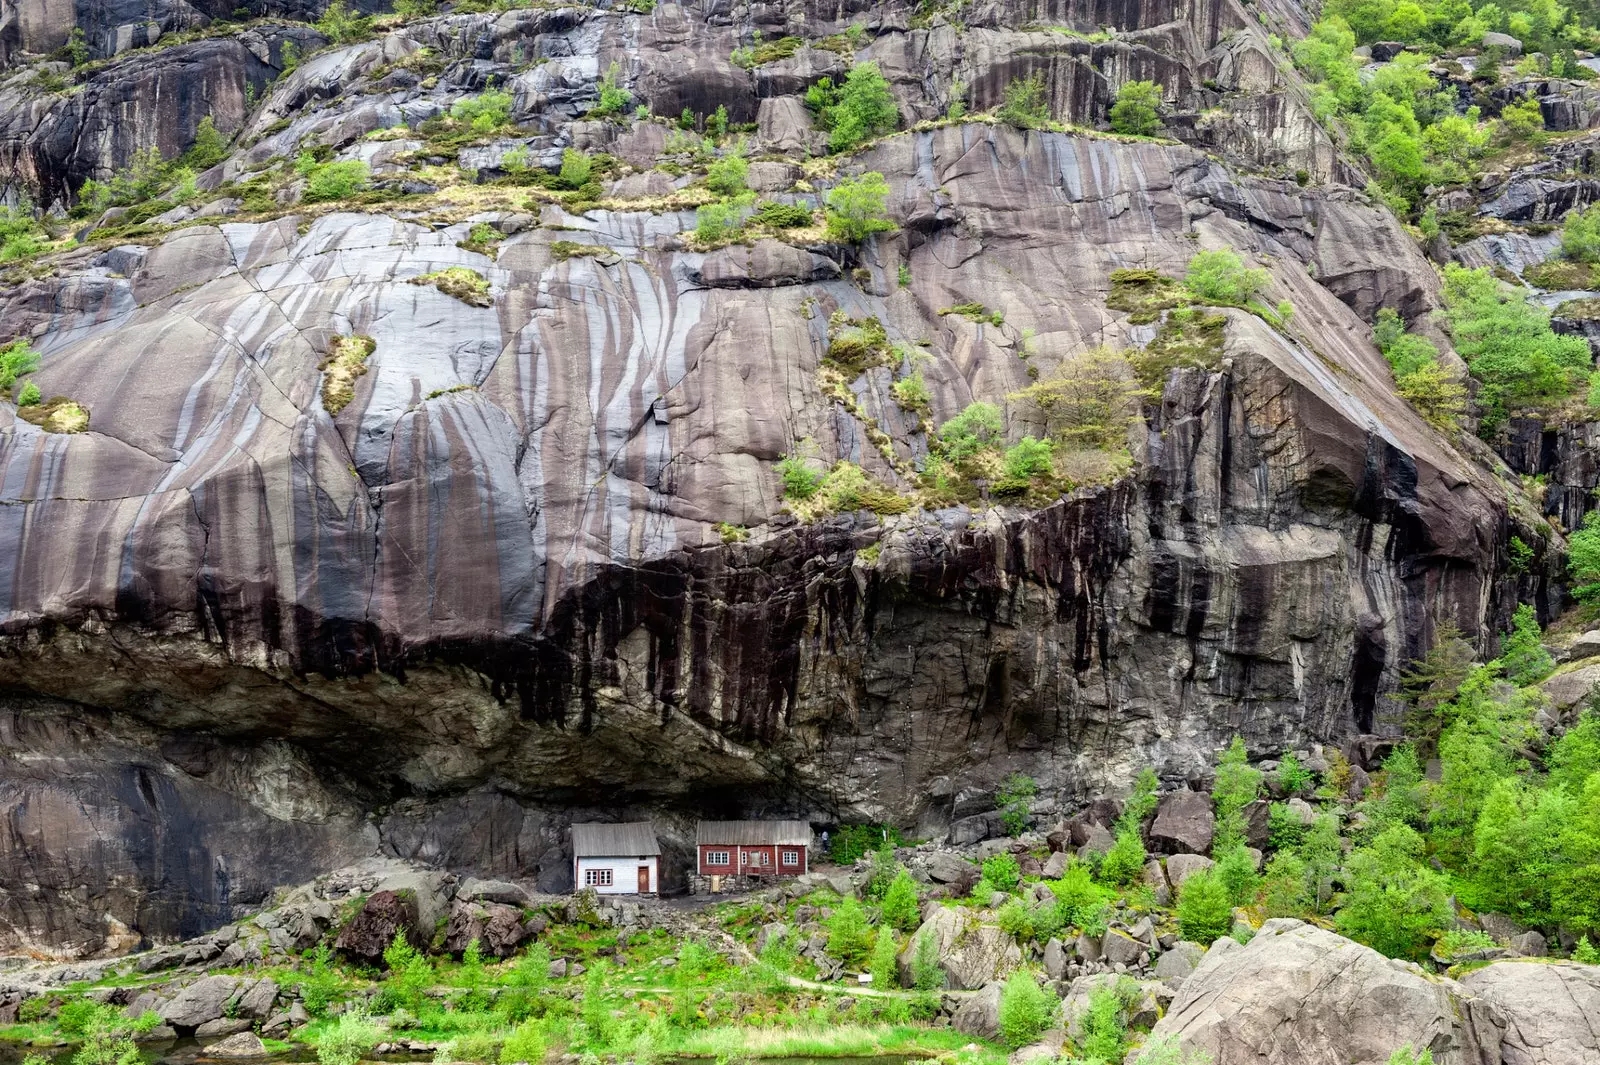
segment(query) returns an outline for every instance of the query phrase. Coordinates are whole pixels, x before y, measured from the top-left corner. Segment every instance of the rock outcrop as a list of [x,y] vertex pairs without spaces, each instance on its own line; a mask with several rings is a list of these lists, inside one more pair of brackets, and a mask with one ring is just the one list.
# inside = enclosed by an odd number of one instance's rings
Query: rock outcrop
[[[691,184],[653,166],[670,131],[659,120],[593,120],[599,77],[613,64],[637,104],[753,122],[752,154],[802,151],[805,86],[846,66],[826,47],[746,70],[729,59],[740,40],[719,11],[662,3],[649,15],[580,7],[437,17],[306,58],[285,77],[284,44],[317,45],[308,27],[264,24],[94,66],[74,93],[52,93],[21,73],[0,85],[0,168],[10,186],[59,208],[82,181],[128,165],[137,146],[185,151],[206,114],[240,141],[197,185],[243,182],[298,155],[367,162],[389,204],[239,210],[241,200],[182,207],[112,247],[86,243],[0,293],[0,338],[29,337],[44,361],[36,383],[88,411],[86,432],[49,433],[0,406],[0,885],[0,950],[109,951],[128,934],[176,938],[216,926],[284,884],[374,853],[566,888],[565,826],[578,814],[659,816],[675,848],[707,807],[948,827],[961,797],[1018,770],[1075,797],[1116,785],[1150,762],[1173,779],[1205,771],[1212,750],[1238,734],[1260,753],[1390,730],[1387,694],[1442,620],[1485,634],[1504,613],[1504,545],[1520,519],[1488,457],[1460,452],[1399,401],[1366,324],[1380,306],[1415,315],[1436,305],[1432,268],[1388,212],[1356,191],[1251,12],[1229,0],[1184,9],[1149,3],[1061,11],[1063,26],[1114,24],[1105,41],[1019,27],[1034,16],[1001,2],[923,27],[902,7],[834,13],[794,4],[751,16],[766,33],[800,25],[809,40],[869,25],[856,57],[880,62],[908,124],[944,114],[952,79],[986,108],[1013,77],[1040,70],[1059,117],[1094,127],[1124,79],[1157,77],[1182,143],[943,121],[881,139],[841,168],[885,174],[895,231],[853,248],[821,238],[694,251],[691,215],[648,199]],[[1087,347],[1148,344],[1157,326],[1107,306],[1114,269],[1180,273],[1197,248],[1236,248],[1269,270],[1268,301],[1294,303],[1288,327],[1236,309],[1201,365],[1166,372],[1129,439],[1131,471],[1043,506],[977,504],[801,523],[785,512],[775,461],[791,452],[852,461],[902,495],[929,445],[925,426],[891,399],[892,367],[873,367],[845,383],[854,405],[818,385],[830,314],[879,318],[892,339],[921,351],[934,426],[978,400],[1000,403]],[[523,129],[455,158],[486,180],[513,150],[548,168],[573,144],[631,166],[605,207],[574,215],[551,203],[482,211],[416,180],[417,130],[496,78]],[[330,347],[351,334],[374,341],[346,403],[325,402]],[[816,201],[797,164],[767,161],[753,178],[784,202]],[[487,296],[466,302],[418,278],[451,267],[480,273]],[[13,22],[2,64],[60,42]],[[480,221],[497,235],[492,252],[471,241]],[[977,301],[984,320],[943,312]]]

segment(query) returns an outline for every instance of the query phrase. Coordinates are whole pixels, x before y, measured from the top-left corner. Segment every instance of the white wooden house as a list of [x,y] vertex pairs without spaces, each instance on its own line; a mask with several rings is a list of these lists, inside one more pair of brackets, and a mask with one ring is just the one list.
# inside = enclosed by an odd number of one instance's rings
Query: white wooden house
[[572,824],[571,831],[575,886],[579,889],[590,888],[601,894],[656,894],[660,891],[659,866],[660,848],[651,822],[617,824],[599,823]]

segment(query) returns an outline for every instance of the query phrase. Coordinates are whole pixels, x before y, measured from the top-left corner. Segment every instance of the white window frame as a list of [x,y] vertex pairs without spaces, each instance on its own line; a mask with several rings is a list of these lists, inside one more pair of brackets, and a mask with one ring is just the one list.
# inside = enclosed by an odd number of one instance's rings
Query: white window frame
[[730,855],[729,851],[725,850],[708,850],[706,853],[706,864],[709,866],[727,866],[731,864]]
[[613,870],[606,868],[590,868],[585,870],[584,879],[586,887],[608,887],[613,886]]
[[798,867],[800,863],[799,852],[794,850],[784,850],[782,853],[781,865],[786,866]]

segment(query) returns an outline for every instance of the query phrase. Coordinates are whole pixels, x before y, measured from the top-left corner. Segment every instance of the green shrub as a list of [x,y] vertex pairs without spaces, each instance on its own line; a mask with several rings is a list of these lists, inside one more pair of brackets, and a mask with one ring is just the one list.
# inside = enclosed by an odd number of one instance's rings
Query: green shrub
[[1003,460],[1004,477],[1016,481],[1030,481],[1034,478],[1048,476],[1053,472],[1054,445],[1048,440],[1038,440],[1031,436],[1024,436],[1019,442],[1004,453]]
[[1206,945],[1228,934],[1232,926],[1232,908],[1226,887],[1208,868],[1190,875],[1179,888],[1177,916],[1182,938]]
[[713,140],[719,140],[727,135],[729,118],[726,106],[719,104],[715,112],[706,120],[705,131],[707,136]]
[[1119,88],[1117,98],[1110,111],[1111,128],[1116,132],[1129,135],[1150,136],[1159,132],[1161,125],[1159,110],[1162,100],[1161,88],[1151,81],[1134,81],[1125,83]]
[[1267,917],[1283,917],[1304,918],[1314,912],[1307,891],[1307,865],[1297,854],[1283,850],[1267,863],[1262,879],[1262,904]]
[[1588,209],[1570,211],[1564,219],[1561,238],[1561,249],[1563,256],[1572,261],[1593,264],[1600,263],[1600,209],[1592,205]]
[[620,64],[613,61],[599,84],[599,101],[591,113],[602,118],[624,114],[629,108],[632,100],[631,94],[620,86]]
[[751,217],[752,222],[778,229],[802,227],[811,225],[813,221],[813,210],[809,204],[788,205],[772,201],[764,201],[759,203]]
[[308,953],[311,963],[310,972],[303,977],[300,984],[300,996],[307,1011],[314,1017],[324,1016],[341,987],[339,975],[332,965],[332,953],[325,942]]
[[874,941],[861,906],[854,898],[844,898],[834,909],[827,921],[828,935],[826,949],[828,954],[853,967],[860,967],[866,960]]
[[1425,1048],[1420,1051],[1414,1050],[1412,1045],[1408,1043],[1395,1050],[1388,1060],[1387,1065],[1434,1065],[1434,1060],[1430,1049]]
[[1048,886],[1062,910],[1065,923],[1082,928],[1085,918],[1106,902],[1110,892],[1094,881],[1091,867],[1074,859],[1069,862],[1060,879],[1050,882]]
[[875,62],[854,64],[837,90],[827,78],[807,91],[807,101],[818,113],[820,125],[829,131],[829,147],[835,154],[850,151],[868,139],[894,130],[899,125],[899,111],[887,81]]
[[1254,859],[1241,842],[1220,853],[1213,849],[1216,859],[1214,874],[1226,889],[1230,903],[1236,906],[1242,906],[1252,902],[1260,883],[1254,864]]
[[1219,762],[1212,791],[1216,822],[1213,850],[1221,851],[1244,842],[1245,827],[1243,809],[1258,796],[1264,774],[1248,765],[1248,754],[1242,739],[1236,735]]
[[1009,836],[1019,836],[1027,829],[1030,820],[1029,808],[1038,790],[1036,781],[1024,774],[1012,773],[1002,780],[995,797],[997,807],[1001,810],[1002,822]]
[[1138,881],[1142,874],[1147,858],[1139,830],[1132,827],[1123,827],[1118,830],[1113,845],[1105,854],[1100,864],[1100,874],[1103,879],[1116,886],[1126,887]]
[[1025,944],[1035,936],[1031,912],[1027,906],[1018,899],[1012,898],[1004,904],[996,914],[996,921],[1001,930],[1012,937],[1020,944]]
[[1398,823],[1380,833],[1371,846],[1353,851],[1346,864],[1347,889],[1343,905],[1336,916],[1338,931],[1394,958],[1423,958],[1432,939],[1451,924],[1453,916],[1443,878],[1424,864],[1424,843],[1414,829]]
[[1091,991],[1087,1007],[1079,1022],[1083,1034],[1078,1046],[1079,1052],[1085,1059],[1109,1062],[1121,1062],[1127,1050],[1127,1028],[1122,999],[1115,987],[1100,986]]
[[16,207],[0,207],[0,262],[12,262],[35,255],[46,247],[46,242],[31,209],[26,204]]
[[399,1001],[414,1014],[420,1013],[424,995],[433,982],[433,967],[427,956],[411,946],[402,932],[397,931],[392,943],[385,949],[383,957],[389,974],[388,981]]
[[996,890],[1007,892],[1014,891],[1021,882],[1020,868],[1015,857],[1009,853],[1000,853],[985,859],[982,864],[982,877],[994,886]]
[[309,174],[305,191],[302,198],[307,203],[327,202],[343,200],[367,188],[370,171],[366,163],[358,160],[349,160],[316,165]]
[[[1571,584],[1571,593],[1578,602],[1591,610],[1600,605],[1600,510],[1588,512],[1579,528],[1573,531],[1568,538],[1568,573]],[[0,385],[3,385],[3,349],[0,349]]]
[[709,188],[721,196],[730,197],[745,191],[749,167],[745,157],[745,146],[742,140],[734,149],[709,166],[706,183]]
[[941,426],[938,432],[938,448],[949,462],[959,463],[972,457],[985,448],[994,445],[1004,430],[1000,409],[991,403],[975,402]]
[[1580,937],[1572,953],[1571,960],[1580,964],[1595,965],[1600,965],[1600,950],[1595,947],[1586,934]]
[[1187,265],[1184,283],[1194,297],[1208,303],[1243,306],[1258,294],[1268,281],[1267,271],[1257,268],[1246,268],[1238,255],[1230,249],[1198,252]]
[[697,211],[695,236],[697,240],[711,244],[733,239],[739,236],[750,213],[748,205],[742,197],[701,206]]
[[1276,783],[1287,795],[1297,795],[1315,786],[1315,775],[1304,767],[1293,752],[1285,752],[1282,757],[1276,775]]
[[339,44],[353,43],[366,39],[372,32],[372,17],[352,13],[343,0],[333,0],[315,24],[318,31],[333,42]]
[[1048,995],[1038,986],[1032,975],[1024,971],[1017,971],[1010,976],[1002,991],[999,1012],[999,1027],[1003,1041],[1009,1046],[1015,1048],[1031,1043],[1049,1027],[1055,1004],[1054,996]]
[[18,394],[16,402],[19,408],[39,405],[42,399],[42,394],[37,384],[32,381],[28,381],[22,387]]
[[1014,78],[1005,86],[1003,102],[996,110],[996,117],[1007,124],[1024,129],[1038,128],[1048,125],[1051,120],[1048,95],[1042,71],[1036,71],[1024,78]]
[[857,244],[873,233],[894,230],[895,226],[886,213],[886,203],[890,189],[882,174],[874,171],[866,173],[857,178],[840,181],[825,197],[825,213],[827,232],[831,239]]
[[890,926],[905,931],[915,928],[920,921],[917,884],[908,871],[902,868],[897,873],[884,897],[882,905],[882,919]]
[[470,125],[475,132],[486,134],[492,133],[509,123],[514,100],[510,93],[498,90],[490,89],[474,97],[468,97],[456,102],[451,108],[450,116],[453,120]]
[[378,1042],[378,1029],[364,1012],[357,1010],[350,1010],[342,1014],[318,1035],[316,1049],[318,1062],[322,1065],[355,1065],[369,1055]]
[[891,387],[892,393],[898,405],[907,411],[917,412],[926,410],[931,402],[931,394],[920,370],[895,381]]
[[197,128],[194,142],[182,158],[182,164],[195,171],[203,171],[223,161],[228,155],[231,139],[217,129],[212,116],[208,114],[202,118]]
[[32,349],[30,341],[25,338],[18,338],[0,347],[0,392],[11,389],[19,377],[36,371],[40,364],[40,356]]
[[1119,826],[1133,827],[1136,831],[1141,828],[1145,820],[1155,813],[1159,803],[1159,779],[1153,769],[1147,766],[1140,771],[1135,780],[1132,792],[1124,804],[1123,812],[1119,820]]
[[[904,845],[905,841],[898,829],[891,825],[860,825],[842,825],[833,833],[829,846],[829,857],[835,864],[850,865],[866,854],[880,848],[885,841],[896,847]],[[816,474],[819,488],[823,474]],[[796,498],[811,498],[802,494]],[[784,465],[780,463],[780,471]]]

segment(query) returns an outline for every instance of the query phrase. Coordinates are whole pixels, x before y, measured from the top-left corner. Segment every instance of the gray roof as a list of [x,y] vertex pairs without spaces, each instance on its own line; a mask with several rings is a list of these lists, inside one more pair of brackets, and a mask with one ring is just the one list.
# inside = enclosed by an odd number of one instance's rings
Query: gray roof
[[661,851],[651,822],[617,824],[601,823],[576,823],[571,826],[571,833],[574,857],[618,857],[659,855]]
[[812,839],[810,822],[793,820],[753,821],[700,821],[697,826],[697,845],[734,845],[755,846],[779,844],[797,846],[809,846]]

